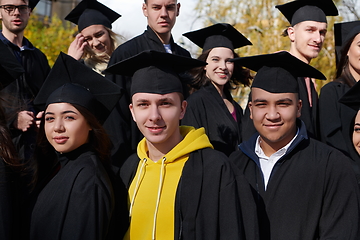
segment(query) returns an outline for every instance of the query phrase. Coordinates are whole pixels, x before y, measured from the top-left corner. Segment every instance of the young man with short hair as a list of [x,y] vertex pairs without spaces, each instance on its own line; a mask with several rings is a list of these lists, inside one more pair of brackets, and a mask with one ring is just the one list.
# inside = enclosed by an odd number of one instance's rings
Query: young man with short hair
[[[188,126],[179,126],[179,122],[185,114],[187,103],[183,97],[183,87],[178,73],[191,68],[205,65],[205,63],[194,59],[151,51],[147,51],[114,65],[107,70],[117,74],[133,75],[130,92],[132,101],[130,108],[133,118],[144,137],[137,146],[137,153],[129,157],[123,164],[120,171],[121,177],[125,185],[129,189],[130,215],[130,227],[124,239],[201,239],[205,240],[220,239],[236,240],[244,239],[244,234],[240,202],[234,173],[225,155],[214,150],[203,128],[196,129]],[[241,192],[245,195],[251,195],[250,189]],[[247,186],[244,182],[238,182]]]
[[24,37],[24,31],[28,23],[32,11],[39,0],[28,1],[30,0],[0,0],[0,17],[2,21],[2,30],[0,34],[0,40],[9,48],[9,57],[14,58],[23,66],[25,73],[1,91],[1,95],[7,99],[10,105],[6,109],[6,113],[9,118],[9,126],[12,134],[13,140],[21,157],[27,159],[31,158],[35,142],[36,131],[35,118],[37,111],[34,107],[33,100],[36,96],[50,70],[46,56],[38,49],[31,44],[31,42]]
[[323,75],[312,67],[286,52],[281,52],[273,54],[261,55],[236,59],[240,64],[257,72],[252,85],[252,98],[249,104],[251,118],[258,133],[254,134],[250,139],[239,145],[240,151],[234,152],[229,158],[246,177],[252,188],[257,206],[260,231],[260,239],[293,240],[316,239],[341,239],[354,240],[360,238],[360,212],[359,191],[354,173],[350,165],[350,160],[340,152],[318,141],[308,137],[305,125],[299,118],[301,114],[302,102],[299,98],[299,87],[296,78],[306,76],[323,79]]
[[[143,14],[147,19],[148,26],[144,33],[126,42],[118,47],[113,53],[109,62],[108,67],[118,62],[133,56],[145,50],[155,50],[161,52],[166,52],[182,56],[191,57],[189,52],[175,43],[171,35],[171,31],[175,23],[180,10],[180,4],[175,0],[145,0],[142,7]],[[107,75],[108,78],[122,87],[123,95],[120,100],[118,105],[110,116],[104,126],[108,131],[114,146],[112,153],[113,161],[114,165],[121,165],[121,162],[131,154],[136,151],[136,147],[142,136],[132,119],[128,108],[130,101],[129,93],[131,78],[120,75]]]

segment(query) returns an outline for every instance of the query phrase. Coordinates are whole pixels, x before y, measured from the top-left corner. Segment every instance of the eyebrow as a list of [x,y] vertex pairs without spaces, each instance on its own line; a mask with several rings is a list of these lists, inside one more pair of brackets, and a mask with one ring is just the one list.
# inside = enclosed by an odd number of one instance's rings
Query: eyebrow
[[[293,102],[293,100],[289,98],[285,98],[281,99],[275,101],[277,102]],[[260,102],[268,102],[268,100],[262,99],[256,99],[252,101],[255,103]]]
[[[62,116],[63,114],[72,113],[78,115],[78,113],[71,110],[69,110],[61,112]],[[49,115],[54,115],[54,113],[52,112],[46,112],[45,115],[51,114]]]

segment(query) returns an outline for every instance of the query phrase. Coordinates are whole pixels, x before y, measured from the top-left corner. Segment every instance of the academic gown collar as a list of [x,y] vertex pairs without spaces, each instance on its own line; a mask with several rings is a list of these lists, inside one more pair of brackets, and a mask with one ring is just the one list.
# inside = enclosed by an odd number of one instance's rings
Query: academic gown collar
[[[247,141],[245,141],[239,145],[240,150],[255,162],[260,169],[260,164],[259,157],[256,155],[255,150],[255,146],[257,139],[259,135],[260,134],[256,133]],[[290,146],[285,154],[281,159],[282,159],[294,150],[294,148],[300,144],[301,142],[309,140],[307,132],[306,127],[303,121],[297,118],[296,123],[297,127],[299,128],[299,132],[297,136]]]
[[[145,33],[148,37],[151,40],[157,43],[158,44],[159,44],[164,48],[163,44],[159,38],[150,26],[148,24],[146,32]],[[173,39],[172,35],[171,35],[169,44],[171,45],[171,50],[174,51],[175,51],[175,46],[174,48],[175,43]]]
[[56,151],[59,163],[61,164],[61,168],[63,168],[69,161],[73,161],[77,159],[81,155],[86,152],[87,152],[91,151],[91,147],[90,144],[85,144],[68,153],[61,153]]

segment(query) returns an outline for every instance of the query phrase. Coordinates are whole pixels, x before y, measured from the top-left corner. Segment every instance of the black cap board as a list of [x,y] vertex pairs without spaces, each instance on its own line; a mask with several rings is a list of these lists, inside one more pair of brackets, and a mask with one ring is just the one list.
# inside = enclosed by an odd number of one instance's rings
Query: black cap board
[[339,100],[340,103],[344,104],[353,109],[357,112],[360,108],[360,81],[358,81],[355,85],[350,88]]
[[87,27],[93,25],[102,25],[110,29],[113,28],[111,24],[121,16],[121,15],[99,2],[95,0],[82,0],[64,19],[74,23],[78,25],[78,30],[80,32]]
[[338,11],[336,6],[332,0],[297,0],[280,5],[274,6],[280,10],[280,11],[286,18],[290,22],[291,26],[293,26],[301,22],[306,21],[327,22],[326,16],[338,16]]
[[233,50],[247,45],[253,45],[250,41],[231,25],[226,23],[219,23],[195,31],[184,33],[183,35],[205,51],[217,47],[225,47]]
[[61,52],[56,61],[53,67],[41,88],[37,96],[34,101],[34,105],[39,105],[45,109],[49,104],[66,102],[64,103],[76,104],[84,107],[94,114],[100,122],[105,121],[108,116],[120,97],[120,87],[73,58]]
[[309,77],[319,79],[327,79],[321,72],[290,54],[290,52],[282,51],[276,53],[237,58],[230,60],[250,69],[257,72],[252,84],[252,88],[260,88],[272,93],[298,93],[298,86],[297,77]]
[[25,72],[25,71],[18,61],[5,44],[1,41],[0,42],[0,75],[1,75],[0,82],[0,90],[4,88],[9,84],[15,80],[22,74]]
[[334,33],[335,47],[337,60],[340,60],[342,47],[343,48],[345,46],[350,39],[360,33],[360,21],[350,21],[352,22],[335,23],[334,26]]
[[32,9],[34,9],[40,0],[29,0],[29,7]]
[[131,85],[131,96],[137,93],[141,92],[145,93],[164,94],[175,92],[183,93],[182,80],[180,73],[196,67],[205,66],[205,62],[187,57],[180,56],[172,54],[160,52],[152,50],[148,50],[108,67],[104,72],[110,74],[116,74],[128,76],[132,76]]

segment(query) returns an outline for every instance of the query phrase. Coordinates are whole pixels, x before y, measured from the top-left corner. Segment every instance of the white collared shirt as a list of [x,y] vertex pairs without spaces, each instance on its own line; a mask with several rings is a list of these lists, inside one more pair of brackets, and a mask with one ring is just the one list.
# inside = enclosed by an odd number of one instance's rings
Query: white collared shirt
[[172,44],[163,44],[166,51],[168,53],[172,54],[171,45]]
[[265,155],[260,145],[260,136],[257,137],[255,148],[255,152],[259,158],[261,169],[264,177],[264,181],[265,191],[273,168],[279,159],[283,156],[284,156],[287,150],[293,141],[294,141],[298,134],[299,130],[297,130],[297,132],[293,139],[286,145],[273,154],[269,157]]

